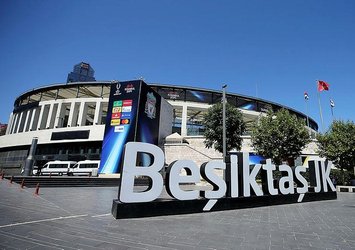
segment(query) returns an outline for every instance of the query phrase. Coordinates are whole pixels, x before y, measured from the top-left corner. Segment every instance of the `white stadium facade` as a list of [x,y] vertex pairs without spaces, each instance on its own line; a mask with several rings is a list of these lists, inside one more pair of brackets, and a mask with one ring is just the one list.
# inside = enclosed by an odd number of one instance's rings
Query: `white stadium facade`
[[[72,160],[76,161],[88,159],[99,160],[103,140],[111,81],[79,81],[52,85],[36,88],[23,93],[15,100],[13,111],[10,115],[5,135],[0,136],[0,169],[12,174],[19,174],[25,163],[33,138],[39,138],[35,157],[37,165],[42,165],[49,161],[56,160]],[[199,164],[212,159],[221,159],[222,155],[214,150],[205,148],[203,142],[203,132],[202,117],[209,107],[215,103],[221,102],[222,91],[151,83],[150,86],[173,106],[172,135],[166,137],[165,142],[161,146],[165,151],[167,163],[180,158],[191,159]],[[284,108],[302,119],[306,120],[306,115],[298,111],[270,101],[238,94],[227,93],[227,101],[240,109],[247,124],[251,125],[259,116],[270,108],[275,111]],[[308,145],[302,152],[303,156],[316,155],[316,146],[314,142]],[[249,129],[243,136],[244,139],[242,151],[251,151]],[[309,129],[313,136],[318,131],[318,125],[313,119],[309,118]]]

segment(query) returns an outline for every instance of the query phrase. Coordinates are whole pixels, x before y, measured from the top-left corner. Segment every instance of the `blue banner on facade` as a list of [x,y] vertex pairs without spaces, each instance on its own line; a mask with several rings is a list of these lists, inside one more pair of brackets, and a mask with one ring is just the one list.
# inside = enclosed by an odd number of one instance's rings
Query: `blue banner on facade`
[[[111,89],[106,121],[104,138],[102,148],[101,161],[99,171],[100,174],[110,174],[119,173],[124,146],[127,142],[132,141],[144,142],[157,145],[159,134],[159,121],[161,97],[146,84],[142,81],[130,81],[126,82],[119,82],[112,84]],[[143,166],[149,165],[150,157],[146,155],[142,155],[139,164]]]

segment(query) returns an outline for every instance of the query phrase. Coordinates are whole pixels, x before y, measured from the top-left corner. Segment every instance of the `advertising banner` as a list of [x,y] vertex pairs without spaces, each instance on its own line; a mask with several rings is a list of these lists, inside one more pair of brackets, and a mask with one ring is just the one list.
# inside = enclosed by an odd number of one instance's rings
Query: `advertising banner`
[[[138,112],[138,118],[135,141],[148,143],[158,145],[159,137],[159,128],[161,100],[161,96],[159,95],[146,84],[142,84],[140,91],[140,102]],[[139,162],[141,166],[149,166],[151,162],[151,157],[147,154],[141,154],[139,157]]]
[[[119,173],[120,169],[122,155],[125,143],[135,141],[149,143],[158,145],[159,135],[160,106],[161,102],[161,97],[145,83],[139,80],[139,81],[118,82],[112,85],[110,95],[107,114],[104,138],[102,148],[101,161],[99,171],[100,174],[110,174]],[[140,166],[148,166],[150,162],[150,158],[147,154],[139,155],[138,162]]]
[[138,108],[139,92],[141,81],[131,81],[127,82],[118,82],[111,85],[110,96],[108,106],[104,136],[99,173],[103,173],[107,174],[118,173],[119,169],[120,161],[124,146],[127,141],[134,141],[136,126],[137,112]]
[[136,141],[149,143],[157,145],[158,144],[159,134],[160,107],[161,105],[161,96],[159,95],[146,84],[142,84],[140,92],[140,103],[139,107],[138,114],[139,121],[137,125],[137,130]]

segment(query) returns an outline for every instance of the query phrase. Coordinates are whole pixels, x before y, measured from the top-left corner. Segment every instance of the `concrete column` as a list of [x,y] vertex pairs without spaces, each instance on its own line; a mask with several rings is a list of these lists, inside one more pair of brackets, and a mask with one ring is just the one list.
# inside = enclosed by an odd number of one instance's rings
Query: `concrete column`
[[22,112],[22,116],[19,124],[18,132],[20,133],[25,131],[26,120],[29,118],[27,118],[29,114],[28,115],[28,110],[26,110]]
[[30,122],[30,126],[29,129],[35,131],[37,130],[37,122],[35,125],[34,123],[39,121],[37,120],[35,120],[35,118],[38,113],[40,108],[35,108],[34,110],[33,108],[31,120]]
[[32,110],[27,110],[26,113],[26,118],[24,124],[23,132],[27,132],[28,130],[29,125],[29,121],[31,113]]
[[17,114],[13,114],[13,117],[11,125],[10,134],[12,134],[14,130],[15,124],[17,118]]
[[48,116],[45,128],[50,128],[52,118],[53,114],[54,103],[51,103],[49,109]]
[[11,130],[12,125],[14,116],[13,113],[11,113],[9,119],[7,128],[5,134],[9,134]]
[[64,117],[63,116],[63,112],[62,108],[64,107],[62,102],[59,102],[58,104],[57,111],[55,115],[55,120],[54,127],[57,128],[62,127],[63,125],[63,121]]
[[20,113],[16,113],[15,116],[14,122],[11,129],[11,134],[15,134],[16,132],[16,131],[18,120],[20,117]]
[[182,111],[182,117],[181,132],[181,136],[187,136],[187,105],[185,104],[183,104]]
[[31,130],[32,127],[31,126],[34,118],[33,118],[35,114],[35,110],[37,109],[31,109],[30,111],[29,109],[29,113],[28,116],[29,114],[28,120],[26,124],[25,130],[26,132]]
[[16,132],[14,133],[18,133],[20,128],[21,122],[23,115],[24,112],[21,112],[18,120],[17,121]]
[[96,102],[95,113],[94,118],[93,125],[99,125],[101,124],[102,114],[102,110],[103,104],[102,106],[103,102],[102,101],[98,101]]
[[17,126],[20,114],[18,113],[17,113],[13,116],[15,116],[12,126],[11,130],[11,134],[15,133],[16,131]]
[[39,106],[40,108],[40,112],[37,125],[37,129],[35,130],[40,129],[41,129],[42,120],[45,107],[45,105]]
[[79,126],[79,113],[81,104],[80,102],[76,102],[74,106],[73,117],[72,122],[72,126]]
[[75,104],[74,100],[71,104],[70,109],[68,120],[68,125],[73,126],[72,122],[74,114]]
[[82,101],[80,104],[80,106],[78,118],[78,124],[81,126],[85,126],[87,111],[87,107],[86,103]]
[[56,116],[59,104],[58,103],[54,103],[53,106],[52,113],[51,111],[50,123],[49,128],[52,129],[53,129],[57,118]]

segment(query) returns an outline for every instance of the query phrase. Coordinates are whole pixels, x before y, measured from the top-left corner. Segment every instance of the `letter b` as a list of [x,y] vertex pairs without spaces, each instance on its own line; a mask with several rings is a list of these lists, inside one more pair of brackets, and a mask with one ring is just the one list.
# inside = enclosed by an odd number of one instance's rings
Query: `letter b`
[[[163,187],[163,178],[159,172],[164,165],[164,154],[162,150],[158,147],[152,144],[137,142],[128,142],[125,146],[124,156],[122,168],[121,173],[121,178],[119,190],[119,200],[124,203],[145,202],[149,202],[154,200],[159,197],[162,191]],[[134,192],[134,182],[135,176],[148,176],[151,180],[151,184],[148,190],[143,192]],[[139,167],[136,165],[137,161],[138,152],[143,153],[147,153],[153,156],[153,162],[150,166],[146,167]]]

